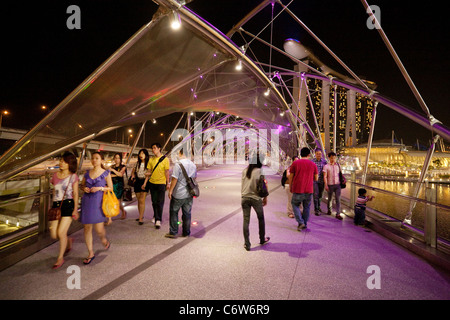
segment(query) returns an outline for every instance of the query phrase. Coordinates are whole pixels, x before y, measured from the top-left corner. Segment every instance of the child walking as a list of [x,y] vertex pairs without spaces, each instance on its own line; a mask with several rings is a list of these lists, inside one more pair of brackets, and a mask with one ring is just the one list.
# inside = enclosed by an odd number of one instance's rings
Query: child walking
[[358,191],[358,195],[355,206],[354,211],[355,212],[354,219],[354,224],[357,225],[364,225],[365,223],[365,217],[366,203],[372,200],[376,197],[372,196],[371,197],[367,196],[367,192],[365,188],[360,188]]

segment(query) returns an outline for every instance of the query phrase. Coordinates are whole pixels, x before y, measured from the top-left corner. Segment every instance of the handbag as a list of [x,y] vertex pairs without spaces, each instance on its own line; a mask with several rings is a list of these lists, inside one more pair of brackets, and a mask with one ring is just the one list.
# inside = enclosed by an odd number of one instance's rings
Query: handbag
[[125,187],[124,189],[123,200],[128,202],[132,200],[132,191],[131,187]]
[[346,179],[344,175],[342,174],[341,169],[339,164],[338,163],[339,169],[339,177],[340,185],[341,189],[347,188],[346,187]]
[[61,217],[61,210],[65,195],[69,186],[73,175],[72,175],[69,180],[69,183],[66,188],[64,193],[60,204],[59,207],[54,208],[50,208],[47,214],[48,218],[48,221],[55,221],[60,219]]
[[103,212],[106,217],[113,217],[117,216],[120,212],[120,203],[113,191],[109,190],[103,192],[102,208]]
[[186,181],[187,181],[187,187],[190,195],[195,198],[199,197],[200,193],[198,183],[195,178],[188,177],[187,173],[184,167],[180,162],[179,164],[184,176]]
[[[124,187],[123,200],[129,202],[127,201],[132,201],[132,188],[131,188],[134,184],[135,180],[132,180],[128,178],[127,170],[125,170],[125,175],[127,179],[126,187]],[[130,181],[131,183],[133,185],[130,185]]]
[[260,177],[258,181],[257,182],[257,194],[258,196],[263,198],[268,196],[269,194],[267,186],[267,182],[265,179],[264,175],[260,175]]

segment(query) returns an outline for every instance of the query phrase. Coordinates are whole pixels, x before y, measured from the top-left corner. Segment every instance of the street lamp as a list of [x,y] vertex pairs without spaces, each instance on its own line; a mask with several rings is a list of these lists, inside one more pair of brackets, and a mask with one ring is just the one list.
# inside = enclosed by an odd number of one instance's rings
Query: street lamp
[[6,115],[10,114],[9,111],[5,110],[3,110],[0,114],[0,129],[2,125],[3,116]]

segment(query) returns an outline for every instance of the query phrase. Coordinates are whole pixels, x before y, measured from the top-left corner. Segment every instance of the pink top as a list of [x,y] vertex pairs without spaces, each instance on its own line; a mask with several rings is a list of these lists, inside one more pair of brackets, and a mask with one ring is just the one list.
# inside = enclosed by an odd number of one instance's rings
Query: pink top
[[67,177],[64,179],[59,179],[57,175],[57,172],[55,172],[52,177],[50,181],[54,186],[54,190],[53,199],[54,202],[59,201],[61,201],[65,191],[68,185],[70,180],[71,183],[65,195],[64,199],[73,199],[73,184],[78,181],[79,181],[78,175],[76,174],[71,174]]
[[[340,184],[339,175],[340,168],[338,164],[336,163],[335,162],[333,166],[331,163],[329,163],[325,165],[323,169],[323,172],[326,173],[327,177],[326,176],[327,181],[326,181],[328,185],[335,185]],[[325,174],[324,177],[325,179]]]
[[315,163],[308,159],[301,159],[294,161],[289,169],[291,175],[293,175],[292,186],[292,190],[291,188],[292,193],[313,193],[313,189],[314,175],[319,173],[317,167]]

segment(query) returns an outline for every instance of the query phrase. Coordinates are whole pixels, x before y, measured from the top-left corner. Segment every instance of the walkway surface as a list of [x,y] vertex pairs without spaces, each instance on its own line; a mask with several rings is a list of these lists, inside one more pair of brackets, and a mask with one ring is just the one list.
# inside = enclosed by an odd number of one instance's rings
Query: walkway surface
[[[0,299],[94,299],[211,300],[367,299],[450,299],[450,281],[448,275],[436,269],[424,260],[376,233],[354,225],[349,217],[340,221],[329,215],[311,216],[307,230],[299,232],[295,221],[285,214],[286,192],[280,185],[280,176],[268,176],[271,193],[265,210],[266,234],[272,238],[269,244],[259,246],[256,214],[252,211],[250,235],[253,249],[249,252],[243,249],[242,218],[240,203],[240,177],[243,166],[223,166],[205,168],[198,173],[202,196],[194,200],[191,237],[172,239],[163,237],[168,231],[168,199],[166,199],[162,228],[157,230],[150,221],[152,212],[150,198],[148,197],[144,226],[137,225],[137,208],[135,204],[128,206],[128,219],[115,221],[107,229],[107,235],[111,241],[111,248],[105,252],[98,238],[94,235],[95,260],[87,267],[81,262],[87,255],[82,229],[73,234],[74,246],[61,269],[51,270],[58,251],[58,243],[54,244],[0,272]],[[67,284],[78,284],[81,288],[69,289]]]

